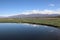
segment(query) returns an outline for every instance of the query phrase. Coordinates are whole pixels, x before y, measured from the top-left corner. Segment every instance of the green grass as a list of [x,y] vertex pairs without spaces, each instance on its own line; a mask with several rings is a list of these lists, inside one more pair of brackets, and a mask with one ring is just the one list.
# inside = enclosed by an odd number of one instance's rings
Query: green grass
[[20,22],[25,22],[36,23],[44,24],[57,26],[58,27],[60,27],[60,18],[48,18],[46,19],[21,19],[23,20]]
[[47,18],[43,19],[37,18],[31,18],[19,19],[14,19],[4,18],[6,19],[0,18],[0,23],[24,23],[22,22],[30,23],[34,23],[45,24],[57,26],[59,29],[60,27],[60,18]]

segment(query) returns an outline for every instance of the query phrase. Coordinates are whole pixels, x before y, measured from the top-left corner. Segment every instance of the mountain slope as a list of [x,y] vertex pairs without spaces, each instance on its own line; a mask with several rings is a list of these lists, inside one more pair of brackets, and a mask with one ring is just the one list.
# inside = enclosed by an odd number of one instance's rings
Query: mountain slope
[[60,14],[32,14],[26,15],[23,14],[19,15],[9,16],[9,18],[30,18],[37,17],[42,18],[53,17],[58,17]]

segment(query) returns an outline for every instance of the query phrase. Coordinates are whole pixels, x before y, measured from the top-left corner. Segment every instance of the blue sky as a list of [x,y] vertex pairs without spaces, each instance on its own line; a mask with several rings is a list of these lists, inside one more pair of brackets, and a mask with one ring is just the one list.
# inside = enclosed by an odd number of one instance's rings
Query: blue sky
[[54,12],[57,10],[60,10],[60,0],[0,0],[0,16],[5,16],[17,14],[20,14],[25,11],[30,10],[36,10],[34,11],[39,10],[37,11],[41,10],[43,12],[47,11],[51,12],[49,11]]

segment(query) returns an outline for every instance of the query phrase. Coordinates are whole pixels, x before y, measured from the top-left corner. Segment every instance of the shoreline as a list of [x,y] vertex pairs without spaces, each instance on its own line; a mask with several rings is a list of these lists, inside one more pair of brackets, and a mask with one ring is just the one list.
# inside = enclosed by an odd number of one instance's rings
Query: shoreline
[[49,24],[40,23],[28,22],[0,22],[1,23],[26,23],[31,24],[42,25],[49,26],[57,28],[59,28],[60,26],[57,26]]
[[22,23],[26,23],[31,24],[42,25],[49,26],[57,28],[59,28],[60,26],[58,26],[47,24],[39,23],[27,22],[19,22]]

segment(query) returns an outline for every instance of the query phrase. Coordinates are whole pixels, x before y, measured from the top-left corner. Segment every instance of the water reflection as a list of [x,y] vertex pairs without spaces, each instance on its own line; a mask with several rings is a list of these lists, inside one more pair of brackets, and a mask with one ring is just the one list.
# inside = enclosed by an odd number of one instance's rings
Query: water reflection
[[28,24],[24,24],[20,23],[22,24],[10,23],[0,23],[0,40],[60,40],[60,29],[59,29],[52,27],[45,26],[41,25],[36,25]]

